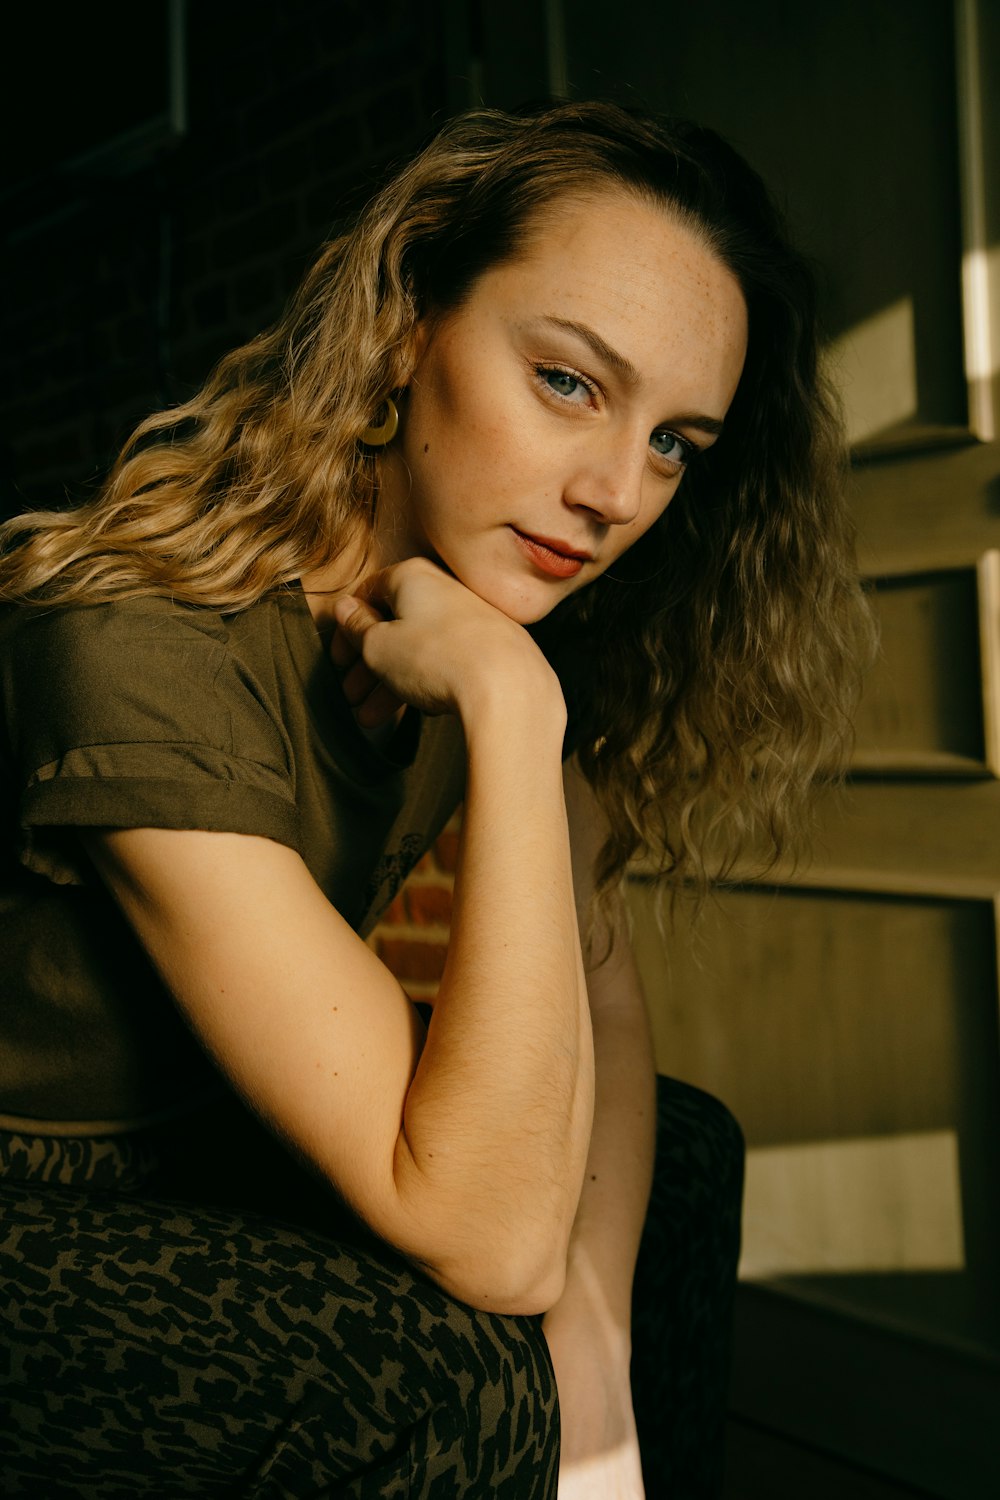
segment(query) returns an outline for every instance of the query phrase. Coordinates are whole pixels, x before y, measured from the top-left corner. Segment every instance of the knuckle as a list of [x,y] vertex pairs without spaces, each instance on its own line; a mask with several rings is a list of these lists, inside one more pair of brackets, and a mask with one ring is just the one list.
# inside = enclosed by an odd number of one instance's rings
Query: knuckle
[[389,622],[376,616],[365,632],[361,645],[361,655],[364,661],[370,668],[374,669],[376,660],[380,655]]

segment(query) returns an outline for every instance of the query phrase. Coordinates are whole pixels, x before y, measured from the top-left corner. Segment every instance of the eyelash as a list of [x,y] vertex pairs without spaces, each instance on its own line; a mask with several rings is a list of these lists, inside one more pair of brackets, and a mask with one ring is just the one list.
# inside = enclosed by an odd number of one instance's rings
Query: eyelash
[[[563,396],[551,386],[548,377],[555,375],[564,377],[574,381],[586,391],[592,398],[600,394],[600,388],[593,381],[572,368],[542,364],[536,364],[533,368],[536,377],[541,385],[558,400],[569,401],[568,397]],[[693,443],[667,428],[662,428],[651,434],[651,439],[661,433],[669,436],[680,449],[682,456],[679,460],[670,458],[665,454],[656,455],[674,468],[685,468],[698,456],[701,450]]]

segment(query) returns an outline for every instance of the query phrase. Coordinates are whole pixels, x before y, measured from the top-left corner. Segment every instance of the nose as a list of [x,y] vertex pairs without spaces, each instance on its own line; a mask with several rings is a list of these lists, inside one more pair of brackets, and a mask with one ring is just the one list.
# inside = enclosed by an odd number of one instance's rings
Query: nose
[[635,436],[613,438],[595,434],[590,441],[575,450],[575,463],[563,492],[564,502],[572,508],[590,512],[593,518],[608,526],[626,525],[635,520],[641,508],[642,482],[648,460],[648,439],[637,440]]

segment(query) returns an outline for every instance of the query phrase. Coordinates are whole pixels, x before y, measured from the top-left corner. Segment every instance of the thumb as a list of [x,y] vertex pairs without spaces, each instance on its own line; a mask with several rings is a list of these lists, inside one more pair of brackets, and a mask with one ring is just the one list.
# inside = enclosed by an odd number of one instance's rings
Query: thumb
[[383,622],[385,617],[366,601],[352,595],[346,595],[336,600],[331,610],[339,630],[359,650],[364,636],[372,625]]

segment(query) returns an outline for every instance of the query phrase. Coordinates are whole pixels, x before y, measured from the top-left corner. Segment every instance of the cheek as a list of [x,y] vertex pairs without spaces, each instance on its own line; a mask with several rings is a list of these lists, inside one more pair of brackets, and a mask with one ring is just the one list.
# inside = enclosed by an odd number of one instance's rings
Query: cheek
[[650,478],[645,481],[642,508],[632,525],[618,533],[617,537],[619,554],[631,547],[655,527],[666,513],[677,492],[681,480],[677,481],[669,488],[655,478]]
[[523,372],[510,370],[497,356],[491,362],[504,376],[493,381],[483,380],[481,360],[473,367],[447,350],[421,371],[419,387],[413,388],[403,456],[411,477],[411,498],[425,523],[440,541],[444,530],[496,518],[505,521],[523,513],[527,501],[533,508],[557,492],[569,459],[554,444],[544,411],[526,382],[518,384]]
[[423,391],[413,410],[414,419],[410,447],[412,464],[422,470],[425,482],[447,486],[460,474],[467,478],[470,472],[488,463],[493,463],[504,439],[504,427],[492,405],[458,377],[440,379]]

